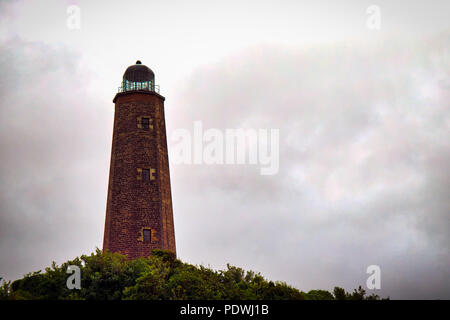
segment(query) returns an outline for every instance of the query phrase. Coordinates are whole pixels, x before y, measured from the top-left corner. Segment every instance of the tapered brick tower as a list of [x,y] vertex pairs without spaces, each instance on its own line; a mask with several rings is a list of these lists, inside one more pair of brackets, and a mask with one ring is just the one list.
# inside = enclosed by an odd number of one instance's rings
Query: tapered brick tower
[[128,258],[133,259],[151,254],[151,250],[156,248],[170,250],[176,254],[171,192],[164,110],[164,97],[159,94],[159,88],[155,83],[155,74],[138,60],[135,65],[128,67],[124,74],[122,84],[113,101],[115,105],[115,111],[106,216],[103,249],[128,255]]

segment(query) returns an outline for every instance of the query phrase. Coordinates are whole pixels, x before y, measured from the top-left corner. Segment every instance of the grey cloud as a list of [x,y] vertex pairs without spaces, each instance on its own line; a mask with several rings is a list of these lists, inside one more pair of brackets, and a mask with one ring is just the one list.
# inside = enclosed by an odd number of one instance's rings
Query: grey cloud
[[176,165],[172,166],[177,231],[183,240],[178,244],[181,253],[199,262],[207,259],[223,267],[224,260],[262,271],[274,278],[288,280],[303,289],[340,285],[350,288],[366,282],[365,268],[371,264],[380,264],[384,273],[383,294],[396,298],[449,297],[449,206],[448,193],[449,133],[448,58],[449,38],[439,37],[425,43],[362,43],[310,48],[280,47],[253,47],[215,64],[203,67],[186,80],[187,85],[171,105],[182,113],[169,115],[169,131],[181,127],[191,129],[193,120],[202,120],[205,128],[280,128],[280,171],[277,176],[261,177],[255,168],[250,166],[213,167]]
[[105,192],[108,169],[108,154],[110,150],[110,137],[112,120],[110,111],[101,107],[111,105],[93,96],[89,96],[90,74],[88,70],[82,70],[79,65],[79,55],[71,49],[23,41],[16,37],[1,45],[0,63],[2,72],[0,92],[2,97],[0,109],[0,177],[0,248],[2,257],[0,268],[2,277],[13,279],[33,270],[41,269],[54,260],[59,262],[92,250],[101,244],[105,200],[101,196],[96,200],[95,194]]

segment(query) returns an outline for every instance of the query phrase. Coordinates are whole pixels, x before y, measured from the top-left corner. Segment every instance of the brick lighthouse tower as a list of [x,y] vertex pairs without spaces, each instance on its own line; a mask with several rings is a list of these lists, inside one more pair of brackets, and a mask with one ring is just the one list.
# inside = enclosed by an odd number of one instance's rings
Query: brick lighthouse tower
[[122,85],[114,98],[115,110],[107,203],[103,250],[125,254],[131,259],[150,255],[153,248],[170,250],[176,254],[170,180],[164,110],[164,97],[159,94],[159,86],[155,85],[155,74],[138,60],[135,65],[128,67],[123,76]]

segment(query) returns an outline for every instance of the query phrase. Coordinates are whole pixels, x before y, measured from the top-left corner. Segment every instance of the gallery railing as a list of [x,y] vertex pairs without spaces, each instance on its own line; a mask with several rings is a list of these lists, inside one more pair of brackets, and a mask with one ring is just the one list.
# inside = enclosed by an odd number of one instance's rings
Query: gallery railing
[[119,93],[123,92],[134,91],[140,91],[142,90],[147,91],[151,91],[159,93],[160,91],[159,85],[156,85],[150,81],[144,82],[129,82],[127,81],[126,83],[122,83],[122,86],[119,87],[118,90]]

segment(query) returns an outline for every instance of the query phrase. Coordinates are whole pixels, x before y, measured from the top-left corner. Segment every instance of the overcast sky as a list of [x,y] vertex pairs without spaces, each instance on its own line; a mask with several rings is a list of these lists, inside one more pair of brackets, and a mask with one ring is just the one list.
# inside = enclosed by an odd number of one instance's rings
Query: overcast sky
[[[12,280],[49,265],[54,260],[59,263],[102,247],[114,108],[112,101],[126,67],[139,59],[154,71],[165,102],[169,149],[173,149],[172,133],[181,127],[192,131],[194,121],[202,121],[204,128],[263,128],[280,130],[280,169],[277,175],[261,176],[256,165],[192,165],[170,164],[177,253],[182,261],[224,269],[228,263],[260,272],[269,279],[285,281],[301,290],[342,288],[349,290],[366,283],[368,265],[381,266],[381,290],[370,291],[391,298],[450,298],[450,90],[450,1],[244,1],[0,1],[0,276]],[[375,4],[381,9],[380,30],[367,28],[367,7]],[[67,7],[74,4],[81,9],[80,29],[69,29]]]

